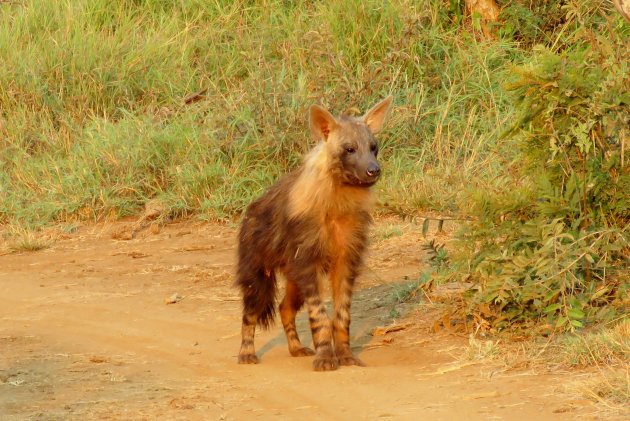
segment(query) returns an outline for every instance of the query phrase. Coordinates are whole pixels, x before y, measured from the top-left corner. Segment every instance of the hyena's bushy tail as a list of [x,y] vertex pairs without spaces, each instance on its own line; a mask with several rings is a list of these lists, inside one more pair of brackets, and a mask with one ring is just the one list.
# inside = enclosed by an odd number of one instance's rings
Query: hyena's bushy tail
[[275,302],[277,286],[276,273],[273,271],[268,272],[262,268],[253,276],[248,276],[240,272],[236,283],[241,289],[243,297],[243,312],[244,316],[256,317],[258,325],[264,329],[268,329],[273,324],[276,310]]

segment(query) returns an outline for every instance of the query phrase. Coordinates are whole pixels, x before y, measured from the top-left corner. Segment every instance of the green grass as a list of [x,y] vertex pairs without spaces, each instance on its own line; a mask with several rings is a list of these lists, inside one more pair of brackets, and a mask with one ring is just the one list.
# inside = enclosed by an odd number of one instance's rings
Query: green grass
[[[301,155],[313,145],[307,132],[306,111],[311,103],[321,103],[337,113],[362,111],[390,92],[395,95],[395,110],[381,138],[385,175],[378,188],[383,210],[410,215],[423,207],[456,214],[468,210],[467,192],[506,183],[503,173],[510,156],[497,141],[499,131],[514,113],[502,85],[512,65],[527,54],[511,41],[482,42],[451,24],[441,2],[398,2],[357,1],[325,3],[270,1],[263,2],[186,0],[172,1],[39,0],[0,4],[0,110],[0,222],[36,225],[69,220],[114,218],[137,213],[146,201],[157,197],[174,216],[196,214],[205,219],[227,219],[235,215],[283,173],[299,165]],[[183,99],[203,89],[208,90],[200,101],[186,105]]]

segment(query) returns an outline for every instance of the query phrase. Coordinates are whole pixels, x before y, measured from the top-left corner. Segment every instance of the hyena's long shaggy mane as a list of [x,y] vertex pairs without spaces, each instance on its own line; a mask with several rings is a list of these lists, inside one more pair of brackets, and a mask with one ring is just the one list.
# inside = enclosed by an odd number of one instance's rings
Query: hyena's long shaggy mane
[[341,177],[342,167],[338,154],[339,145],[334,142],[318,144],[306,157],[303,167],[290,192],[288,206],[293,217],[308,216],[320,218],[327,214],[331,217],[346,213],[351,213],[362,210],[369,211],[374,203],[372,189],[359,189],[341,184]]

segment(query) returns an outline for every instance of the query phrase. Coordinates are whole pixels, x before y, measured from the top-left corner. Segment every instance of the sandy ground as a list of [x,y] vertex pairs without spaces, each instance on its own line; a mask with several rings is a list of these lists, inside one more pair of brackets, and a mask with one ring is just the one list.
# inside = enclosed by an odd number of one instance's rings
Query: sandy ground
[[[236,365],[236,356],[240,342],[240,305],[238,293],[231,285],[235,259],[236,227],[187,221],[142,231],[126,242],[111,237],[129,227],[123,223],[81,226],[75,233],[58,238],[51,247],[41,251],[4,253],[0,259],[0,420],[170,419],[304,419],[547,420],[594,419],[589,402],[560,392],[566,375],[507,370],[485,363],[464,363],[458,357],[468,343],[463,335],[430,331],[430,323],[417,305],[397,305],[391,293],[415,278],[426,264],[420,226],[382,219],[375,228],[367,267],[360,279],[353,304],[352,345],[367,367],[343,367],[333,372],[312,372],[311,357],[290,358],[281,324],[255,337],[261,365]],[[305,312],[300,312],[298,327],[305,342],[311,342]],[[396,332],[372,336],[374,328],[395,325],[408,326]],[[176,293],[181,301],[166,304]]]

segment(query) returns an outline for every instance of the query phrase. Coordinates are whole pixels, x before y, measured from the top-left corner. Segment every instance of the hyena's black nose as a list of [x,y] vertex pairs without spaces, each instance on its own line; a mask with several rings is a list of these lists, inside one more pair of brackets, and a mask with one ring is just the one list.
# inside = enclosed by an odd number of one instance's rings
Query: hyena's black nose
[[371,177],[376,177],[380,175],[380,167],[375,163],[370,163],[368,166],[367,171],[366,171],[368,176]]

